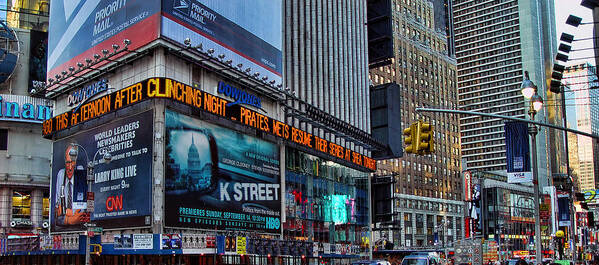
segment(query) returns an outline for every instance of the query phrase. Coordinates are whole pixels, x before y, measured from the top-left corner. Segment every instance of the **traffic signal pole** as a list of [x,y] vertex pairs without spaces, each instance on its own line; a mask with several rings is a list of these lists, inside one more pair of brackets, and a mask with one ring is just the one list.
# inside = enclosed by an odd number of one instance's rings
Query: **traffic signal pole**
[[594,140],[599,140],[599,135],[585,132],[573,129],[546,123],[525,119],[488,113],[484,113],[471,111],[467,111],[448,109],[423,108],[422,108],[416,108],[415,110],[418,112],[434,112],[456,114],[461,114],[497,118],[524,122],[550,128],[569,132],[589,137],[596,139]]
[[[593,138],[597,141],[599,140],[599,135],[584,132],[564,127],[532,120],[487,113],[448,109],[422,108],[416,108],[416,112],[435,112],[439,113],[462,114],[467,115],[489,117],[524,122],[528,124],[536,125],[573,133]],[[536,242],[537,248],[541,248],[540,239],[540,223],[537,219],[535,223],[535,233],[539,234],[537,238],[538,242]],[[535,192],[535,197],[539,196],[538,183],[534,185],[536,187]],[[539,207],[538,202],[535,206],[536,217],[538,217]],[[532,151],[534,155],[533,159],[533,163],[536,163],[536,152]],[[537,172],[533,172],[535,180],[538,182]],[[576,255],[575,246],[573,246],[573,255]],[[571,223],[574,228],[574,218],[572,218]],[[537,249],[537,253],[541,253],[542,249]],[[534,138],[536,138],[536,131],[534,135],[530,135]],[[537,262],[541,262],[543,261],[537,258]],[[536,148],[535,143],[532,148]],[[575,240],[571,243],[575,244]],[[534,166],[535,170],[538,167]],[[573,208],[571,203],[570,208]],[[572,234],[575,231],[571,231]]]

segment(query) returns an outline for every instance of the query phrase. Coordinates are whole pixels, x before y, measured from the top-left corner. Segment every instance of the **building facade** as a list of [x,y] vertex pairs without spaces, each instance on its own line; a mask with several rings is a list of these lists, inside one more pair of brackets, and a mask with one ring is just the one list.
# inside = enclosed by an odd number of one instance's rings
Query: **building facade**
[[[319,137],[353,149],[358,152],[369,153],[358,136],[358,141],[342,135],[369,134],[370,130],[368,72],[366,14],[366,1],[317,1],[310,4],[295,0],[284,0],[284,58],[284,85],[289,103],[285,115],[286,121]],[[293,148],[288,148],[286,152],[286,190],[285,207],[286,221],[283,225],[284,239],[307,239],[325,242],[352,242],[362,240],[366,232],[365,228],[369,222],[365,204],[367,200],[367,175],[343,166],[323,164],[322,159]]]
[[[458,116],[415,112],[416,107],[437,107],[455,109],[457,105],[456,61],[452,55],[451,20],[451,1],[397,0],[392,2],[394,57],[391,65],[370,69],[370,78],[373,84],[398,83],[401,94],[401,119],[402,129],[419,120],[430,122],[433,127],[435,144],[435,152],[425,156],[406,154],[401,158],[379,161],[377,174],[384,176],[394,176],[396,180],[395,189],[394,222],[397,229],[387,231],[383,230],[378,236],[391,240],[397,248],[430,247],[459,240],[463,235],[463,204],[462,199],[460,145]],[[438,241],[434,242],[437,234]]]
[[[64,6],[66,2],[52,3],[48,64],[49,71],[46,90],[35,92],[56,100],[55,117],[44,122],[42,130],[45,137],[51,139],[54,150],[50,186],[50,236],[41,237],[36,255],[60,264],[70,264],[82,259],[85,249],[84,224],[91,221],[97,227],[88,229],[95,261],[108,260],[124,263],[246,264],[285,264],[343,263],[367,255],[369,202],[367,180],[377,163],[370,157],[366,142],[373,141],[369,134],[366,38],[364,24],[365,4],[334,1],[319,9],[307,8],[299,1],[255,1],[251,3],[206,1],[185,5],[183,1],[153,0],[142,3],[122,5],[120,1],[101,1],[95,6],[86,0],[74,6]],[[25,254],[22,249],[10,248],[8,253]],[[86,23],[71,23],[83,16]],[[315,26],[322,30],[305,35]],[[78,39],[91,39],[92,43],[81,43]],[[332,29],[341,23],[344,30]],[[248,21],[248,17],[261,19]]]
[[16,238],[27,237],[48,232],[49,224],[49,197],[51,141],[42,138],[39,132],[45,119],[52,117],[53,101],[31,96],[30,91],[45,81],[45,56],[47,49],[48,8],[41,3],[46,1],[31,1],[31,3],[8,3],[8,10],[1,19],[2,45],[3,58],[1,66],[2,70],[0,88],[0,238]]
[[[588,89],[599,85],[595,70],[596,68],[587,63],[568,67],[564,74],[564,78],[562,82],[566,88],[566,93],[569,94],[566,104],[576,109],[576,114],[572,117],[568,117],[572,124],[576,124],[578,130],[589,133],[595,134],[599,133],[599,98],[599,92],[594,89]],[[578,164],[574,166],[578,168],[578,180],[580,190],[593,190],[597,188],[599,173],[598,162],[596,157],[599,149],[597,143],[591,138],[579,135],[577,135]]]
[[[518,1],[507,0],[491,1],[455,0],[453,4],[454,22],[458,73],[459,107],[464,110],[527,118],[528,105],[520,91],[524,71],[529,71],[531,80],[538,86],[538,92],[547,104],[536,116],[537,121],[562,125],[561,112],[553,102],[558,102],[558,96],[548,91],[548,78],[556,52],[553,2],[532,0]],[[504,125],[501,119],[473,116],[464,116],[460,119],[462,151],[462,155],[469,169],[483,171],[503,173],[506,169],[506,160],[504,131]],[[541,127],[537,139],[537,150],[541,154],[538,158],[540,182],[542,186],[550,185],[551,173],[565,173],[565,163],[564,138],[562,134]]]

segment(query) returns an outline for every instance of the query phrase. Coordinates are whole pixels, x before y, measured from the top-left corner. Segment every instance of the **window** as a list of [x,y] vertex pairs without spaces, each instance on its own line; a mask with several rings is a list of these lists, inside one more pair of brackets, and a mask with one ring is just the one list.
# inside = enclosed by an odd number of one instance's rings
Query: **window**
[[44,219],[48,219],[49,217],[50,208],[49,197],[49,193],[50,192],[46,191],[43,193],[42,210],[42,216]]
[[8,142],[8,130],[6,129],[0,129],[0,150],[7,150]]
[[31,192],[29,191],[18,190],[14,190],[12,200],[12,219],[31,219]]

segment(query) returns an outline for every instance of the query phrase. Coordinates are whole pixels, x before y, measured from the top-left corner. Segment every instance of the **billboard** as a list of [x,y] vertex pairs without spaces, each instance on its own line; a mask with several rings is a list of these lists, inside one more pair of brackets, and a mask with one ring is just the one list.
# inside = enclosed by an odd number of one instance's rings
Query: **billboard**
[[[51,230],[54,232],[83,230],[83,224],[87,216],[98,225],[104,228],[149,225],[151,210],[152,142],[152,131],[153,117],[152,110],[136,115],[102,125],[95,128],[54,142],[51,187]],[[94,166],[92,187],[93,205],[88,205],[87,173],[86,166],[97,152],[96,163],[106,150],[113,156],[109,164],[101,163]],[[88,215],[88,207],[93,207],[93,213]]]
[[241,63],[244,70],[250,67],[253,73],[258,72],[260,76],[281,83],[282,77],[282,0],[255,0],[251,1],[241,0],[162,0],[163,15],[161,23],[162,35],[182,44],[186,38],[190,38],[193,46],[201,43],[204,49],[215,49],[214,55],[224,54],[226,59],[231,59],[234,65]]
[[228,229],[261,231],[277,233],[280,229],[280,172],[279,149],[277,145],[266,141],[180,114],[170,111],[166,111],[166,122],[165,158],[166,162],[165,191],[165,218],[166,226],[211,229]]
[[95,53],[102,55],[101,50],[105,49],[112,51],[112,44],[123,45],[123,40],[128,39],[132,41],[129,49],[136,49],[158,38],[159,32],[160,0],[65,0],[61,1],[50,1],[50,18],[48,48],[48,77],[53,77],[62,71],[66,71],[69,66],[76,66],[77,62],[85,63],[85,58],[92,58]]

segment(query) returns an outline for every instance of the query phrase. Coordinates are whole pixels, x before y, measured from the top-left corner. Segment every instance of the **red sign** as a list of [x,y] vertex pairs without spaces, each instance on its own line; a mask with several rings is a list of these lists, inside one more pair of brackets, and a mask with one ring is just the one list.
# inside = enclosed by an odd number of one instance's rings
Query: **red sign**
[[464,201],[472,201],[472,175],[470,171],[465,171],[464,174]]
[[94,200],[94,192],[87,192],[87,200]]
[[471,218],[467,217],[466,216],[464,224],[465,238],[470,238],[471,230],[470,232]]

